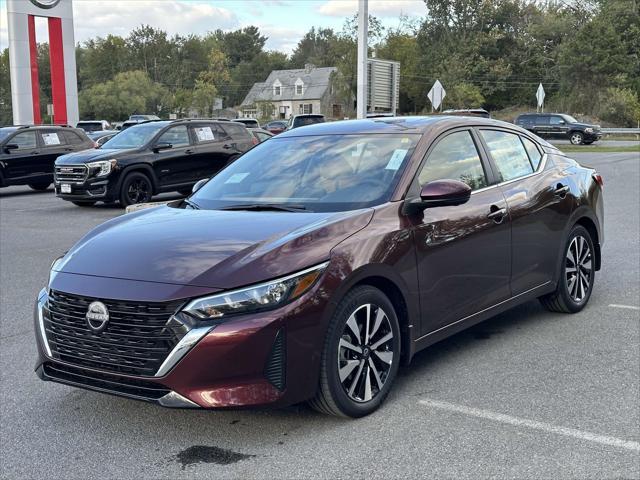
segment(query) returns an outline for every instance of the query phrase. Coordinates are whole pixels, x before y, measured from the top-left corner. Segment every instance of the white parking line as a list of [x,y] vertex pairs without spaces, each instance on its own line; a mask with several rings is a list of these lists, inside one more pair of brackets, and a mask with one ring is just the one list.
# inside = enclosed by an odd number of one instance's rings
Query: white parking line
[[629,305],[615,304],[609,304],[608,306],[613,308],[617,308],[635,310],[640,310],[640,307],[636,306]]
[[563,427],[541,422],[511,416],[490,411],[478,409],[436,400],[428,399],[423,399],[418,402],[419,404],[442,410],[459,413],[470,416],[486,419],[519,427],[525,427],[550,433],[567,436],[579,439],[619,448],[640,452],[640,442],[625,440],[613,437],[596,434],[589,432]]

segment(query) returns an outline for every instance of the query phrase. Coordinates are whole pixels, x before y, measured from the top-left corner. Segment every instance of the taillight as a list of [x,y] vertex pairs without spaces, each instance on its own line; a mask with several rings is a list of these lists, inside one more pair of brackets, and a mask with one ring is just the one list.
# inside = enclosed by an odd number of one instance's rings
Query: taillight
[[259,142],[259,141],[256,137],[252,137],[252,141],[253,145],[257,145]]
[[604,185],[603,177],[598,173],[595,173],[591,175],[593,179],[602,189]]

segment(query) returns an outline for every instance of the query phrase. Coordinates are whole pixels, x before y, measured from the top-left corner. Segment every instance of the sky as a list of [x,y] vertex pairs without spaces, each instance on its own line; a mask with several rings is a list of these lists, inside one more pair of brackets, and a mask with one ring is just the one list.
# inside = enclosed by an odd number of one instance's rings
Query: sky
[[[216,29],[231,30],[253,25],[259,26],[262,34],[269,37],[265,48],[290,53],[303,35],[312,27],[329,27],[340,30],[346,18],[357,13],[357,0],[74,0],[75,34],[76,42],[110,34],[125,36],[134,28],[143,23],[166,31],[170,34],[202,34]],[[423,0],[369,0],[369,13],[380,19],[385,27],[394,27],[398,25],[400,15],[419,18],[425,16],[426,8]],[[6,48],[8,43],[6,0],[0,0],[0,49]],[[36,23],[38,41],[47,41],[46,22],[41,21]]]

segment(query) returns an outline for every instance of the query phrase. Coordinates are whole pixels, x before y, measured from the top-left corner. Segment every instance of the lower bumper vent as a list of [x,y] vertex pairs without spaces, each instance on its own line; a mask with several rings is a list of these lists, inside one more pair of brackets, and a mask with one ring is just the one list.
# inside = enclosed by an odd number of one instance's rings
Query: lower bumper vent
[[286,350],[285,335],[283,330],[279,330],[277,334],[265,367],[265,376],[270,383],[275,386],[278,390],[283,391],[286,385]]
[[44,363],[42,367],[42,373],[45,379],[52,380],[78,387],[81,387],[102,392],[125,396],[139,400],[152,401],[156,401],[172,391],[159,384],[153,382],[97,372],[78,368],[58,363]]

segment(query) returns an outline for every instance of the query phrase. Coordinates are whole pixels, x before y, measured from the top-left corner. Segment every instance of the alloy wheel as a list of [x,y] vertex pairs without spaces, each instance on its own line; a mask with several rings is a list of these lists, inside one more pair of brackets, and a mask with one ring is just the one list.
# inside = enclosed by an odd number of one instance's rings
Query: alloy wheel
[[591,287],[591,281],[593,273],[593,265],[591,249],[587,240],[583,236],[579,235],[572,239],[566,254],[565,271],[565,277],[568,293],[575,302],[581,303],[587,296]]
[[571,143],[575,145],[579,145],[582,143],[583,139],[582,135],[578,133],[574,133],[576,134],[571,135],[570,140]]
[[135,204],[144,202],[148,200],[150,196],[150,185],[145,179],[141,178],[135,178],[129,185],[127,191],[127,195],[129,200],[131,204]]
[[365,304],[360,306],[351,314],[346,323],[338,345],[338,368],[339,378],[343,388],[348,397],[357,403],[368,402],[377,396],[382,389],[388,377],[395,358],[395,353],[393,349],[393,332],[388,315],[381,307],[373,304]]

